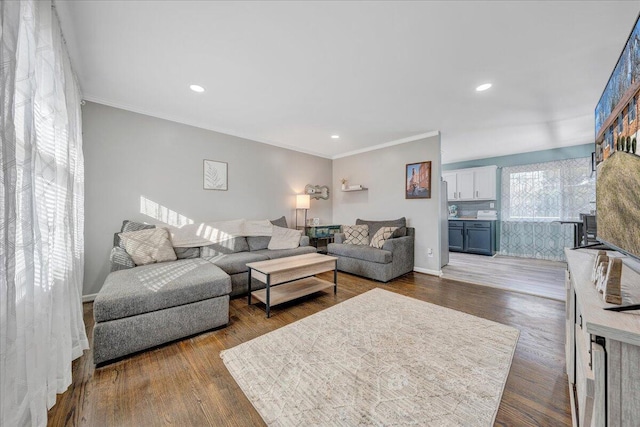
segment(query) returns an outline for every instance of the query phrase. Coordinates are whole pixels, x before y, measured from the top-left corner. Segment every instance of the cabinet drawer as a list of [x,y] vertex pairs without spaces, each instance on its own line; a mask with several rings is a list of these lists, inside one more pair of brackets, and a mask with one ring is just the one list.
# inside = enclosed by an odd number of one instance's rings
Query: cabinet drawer
[[482,221],[475,222],[473,221],[469,221],[467,222],[466,223],[466,227],[469,228],[485,228],[489,229],[491,226],[490,222]]
[[454,221],[449,221],[449,228],[455,229],[459,228],[463,228],[464,224],[464,222],[463,221],[459,221],[453,220]]

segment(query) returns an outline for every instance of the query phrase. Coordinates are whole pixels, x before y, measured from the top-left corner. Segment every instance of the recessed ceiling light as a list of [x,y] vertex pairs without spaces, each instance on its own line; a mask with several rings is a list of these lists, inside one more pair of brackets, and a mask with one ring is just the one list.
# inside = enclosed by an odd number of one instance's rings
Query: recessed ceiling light
[[205,90],[203,87],[198,85],[192,84],[191,86],[190,84],[190,89],[195,92],[200,93],[204,92]]
[[341,137],[338,135],[331,135],[331,138],[334,139],[338,139]]
[[490,83],[486,83],[481,85],[476,88],[476,91],[481,92],[481,91],[485,91],[492,87],[492,84]]

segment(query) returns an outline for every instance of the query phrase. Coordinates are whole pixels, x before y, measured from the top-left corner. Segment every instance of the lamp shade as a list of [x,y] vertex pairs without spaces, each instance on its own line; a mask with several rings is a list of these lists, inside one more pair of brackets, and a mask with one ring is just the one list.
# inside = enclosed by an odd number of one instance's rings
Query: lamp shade
[[309,209],[310,207],[310,197],[307,193],[302,195],[297,195],[296,198],[296,209]]

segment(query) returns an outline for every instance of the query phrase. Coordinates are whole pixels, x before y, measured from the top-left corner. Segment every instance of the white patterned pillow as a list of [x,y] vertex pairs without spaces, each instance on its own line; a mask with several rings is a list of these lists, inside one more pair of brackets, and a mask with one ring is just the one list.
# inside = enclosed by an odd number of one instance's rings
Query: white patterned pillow
[[371,241],[370,246],[376,248],[382,248],[386,240],[391,239],[394,233],[399,227],[381,227],[372,238]]
[[126,252],[130,255],[136,265],[144,265],[158,262],[171,261],[176,260],[177,258],[170,239],[168,230],[165,228],[154,228],[135,231],[119,233],[119,236]]
[[369,245],[369,232],[368,225],[345,225],[342,227],[346,239],[344,243],[346,244],[359,245]]

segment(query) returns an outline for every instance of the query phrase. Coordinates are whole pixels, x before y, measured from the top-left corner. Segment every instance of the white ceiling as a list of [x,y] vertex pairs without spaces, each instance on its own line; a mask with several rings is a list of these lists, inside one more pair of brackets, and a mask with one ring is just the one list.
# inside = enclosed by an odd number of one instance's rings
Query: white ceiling
[[[56,6],[85,99],[126,109],[318,155],[332,157],[438,130],[442,133],[443,163],[593,142],[594,108],[640,9],[639,1],[423,2],[275,2],[121,1],[57,1]],[[494,84],[488,92],[476,93],[474,87],[487,81]],[[204,94],[195,94],[187,88],[194,82],[207,88]],[[340,140],[330,139],[331,134],[340,134]]]

